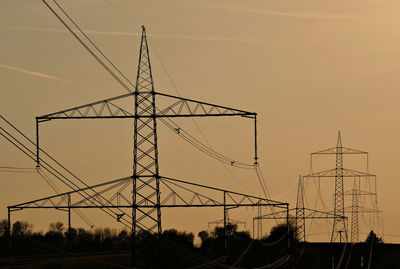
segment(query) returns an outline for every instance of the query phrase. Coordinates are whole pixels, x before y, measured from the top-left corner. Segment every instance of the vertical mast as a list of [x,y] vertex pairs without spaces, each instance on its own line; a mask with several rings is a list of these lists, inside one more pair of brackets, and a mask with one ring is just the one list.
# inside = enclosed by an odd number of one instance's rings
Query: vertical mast
[[339,130],[336,151],[336,166],[335,183],[334,206],[334,216],[335,214],[334,222],[332,230],[331,238],[331,242],[337,242],[338,238],[340,241],[341,233],[344,233],[344,238],[346,243],[348,238],[344,215],[344,192],[343,169],[343,151],[340,131]]
[[[132,212],[133,232],[135,233],[137,228],[144,229],[150,232],[156,232],[159,234],[162,232],[161,227],[160,193],[159,188],[159,172],[156,117],[155,94],[147,40],[145,27],[142,25],[142,32],[137,77],[134,95],[135,99],[134,137],[133,160],[133,195]],[[139,209],[136,205],[145,203],[153,207]]]

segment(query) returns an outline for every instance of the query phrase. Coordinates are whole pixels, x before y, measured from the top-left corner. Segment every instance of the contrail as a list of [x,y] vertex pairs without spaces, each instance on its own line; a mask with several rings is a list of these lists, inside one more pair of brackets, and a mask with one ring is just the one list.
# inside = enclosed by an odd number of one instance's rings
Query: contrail
[[219,4],[221,5],[215,4],[204,4],[196,3],[198,6],[216,9],[221,9],[225,10],[238,11],[256,14],[274,16],[294,18],[307,19],[357,19],[361,20],[372,19],[358,16],[338,14],[321,13],[307,12],[285,12],[273,10],[254,8],[250,6],[246,5],[228,4],[229,5]]
[[[197,40],[211,41],[224,42],[251,43],[263,43],[267,42],[266,40],[258,39],[233,38],[228,37],[208,36],[179,35],[165,34],[150,34],[147,36],[155,38],[174,39]],[[99,35],[120,36],[141,36],[141,34],[133,32],[106,31],[88,30],[83,30],[87,34]],[[50,32],[63,33],[69,31],[62,29],[46,28],[26,27],[14,27],[11,29],[27,31],[46,32]]]
[[71,82],[66,80],[61,79],[53,76],[37,72],[27,70],[16,67],[3,64],[0,64],[0,68],[3,68],[11,70],[16,71],[27,74],[32,76],[36,76],[40,77],[57,81],[65,83],[71,84]]

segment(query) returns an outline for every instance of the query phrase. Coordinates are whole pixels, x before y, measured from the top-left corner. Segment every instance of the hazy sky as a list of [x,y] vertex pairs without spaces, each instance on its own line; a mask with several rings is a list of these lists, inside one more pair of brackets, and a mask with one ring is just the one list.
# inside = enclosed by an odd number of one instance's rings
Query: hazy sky
[[[177,95],[155,52],[155,48],[182,96],[256,112],[259,116],[259,146],[260,164],[273,199],[295,203],[298,175],[309,173],[309,152],[335,146],[338,129],[342,131],[343,145],[370,152],[370,172],[378,175],[378,197],[380,209],[384,210],[385,240],[393,243],[400,240],[398,208],[398,166],[400,142],[399,77],[397,73],[400,67],[399,1],[350,0],[329,2],[312,0],[296,1],[186,1],[66,0],[60,2],[103,50],[131,79],[135,80],[141,24],[146,25],[151,43],[150,50],[156,91]],[[0,113],[33,137],[35,116],[126,93],[63,27],[40,0],[0,0],[0,82],[1,88]],[[130,175],[132,171],[132,123],[128,120],[100,121],[54,121],[43,125],[41,144],[59,160],[92,184]],[[222,165],[196,151],[165,128],[160,127],[160,171],[163,175],[248,193],[261,194],[255,173],[231,169],[241,183],[232,177]],[[252,122],[243,118],[227,119],[197,119],[206,137],[216,150],[241,161],[252,163]],[[0,172],[0,218],[7,218],[6,206],[54,194],[37,174],[17,174]],[[0,166],[34,167],[33,163],[0,138]],[[15,218],[33,222],[37,230],[47,228],[49,223],[66,217],[60,213],[15,212]],[[166,221],[166,225],[197,231],[222,215],[202,215],[199,221],[183,224],[191,213],[186,216],[175,216]],[[202,141],[201,136],[191,120],[178,121]],[[101,224],[116,225],[108,219]],[[84,225],[76,219],[77,226]],[[327,188],[333,189],[333,182]]]

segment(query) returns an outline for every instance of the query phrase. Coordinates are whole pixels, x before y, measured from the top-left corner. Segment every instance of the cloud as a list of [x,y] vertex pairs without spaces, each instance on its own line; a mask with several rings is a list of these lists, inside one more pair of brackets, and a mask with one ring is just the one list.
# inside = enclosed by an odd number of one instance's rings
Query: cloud
[[204,7],[217,9],[221,9],[235,11],[245,12],[254,14],[265,15],[284,17],[294,18],[311,19],[365,19],[362,17],[356,16],[352,16],[340,14],[319,13],[311,12],[285,12],[273,10],[256,8],[251,7],[246,5],[234,4],[205,4],[198,4]]
[[[197,40],[211,41],[224,42],[250,43],[261,43],[266,41],[261,39],[241,38],[213,36],[205,36],[183,35],[159,34],[148,34],[148,36],[153,38],[174,39]],[[141,33],[130,32],[110,31],[86,30],[83,31],[87,34],[97,35],[120,36],[141,36]],[[12,27],[12,29],[19,30],[28,31],[47,32],[66,33],[69,31],[62,29],[47,28],[27,27]]]
[[11,66],[4,64],[0,64],[0,68],[4,68],[10,70],[16,71],[33,76],[35,76],[43,78],[57,81],[70,84],[71,82],[49,75],[33,71],[31,71],[23,69],[17,67]]

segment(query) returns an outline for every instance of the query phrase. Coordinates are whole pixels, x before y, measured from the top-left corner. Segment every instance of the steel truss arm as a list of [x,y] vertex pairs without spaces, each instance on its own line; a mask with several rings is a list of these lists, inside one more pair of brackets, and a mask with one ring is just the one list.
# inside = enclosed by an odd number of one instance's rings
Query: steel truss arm
[[[254,118],[256,117],[256,113],[218,105],[175,96],[161,93],[143,92],[135,92],[83,105],[36,117],[37,121],[40,122],[56,119],[97,119],[101,118],[105,119],[110,118],[146,118],[155,117],[159,118],[164,117],[196,117],[219,116],[240,116]],[[141,96],[145,102],[154,94],[162,98],[158,102],[169,104],[164,108],[159,108],[155,116],[152,112],[153,111],[145,110],[136,115],[128,110],[133,106],[134,96],[137,95]]]
[[[371,174],[343,168],[343,177],[360,177],[358,178],[365,177],[376,177],[376,175]],[[327,177],[335,177],[337,169],[329,169],[331,170],[327,170],[303,176],[304,178]]]
[[[57,209],[80,208],[124,208],[128,209],[134,207],[139,209],[142,208],[154,208],[158,205],[150,202],[151,198],[155,193],[148,193],[147,196],[142,195],[135,205],[133,205],[129,195],[129,190],[128,186],[132,183],[132,176],[119,179],[72,191],[35,200],[7,207],[12,211],[28,208],[53,208]],[[163,196],[161,202],[160,207],[226,207],[231,209],[243,206],[272,206],[280,208],[286,208],[288,204],[254,196],[207,186],[161,176],[160,180]],[[86,196],[82,199],[82,194],[86,189],[97,190],[94,195]],[[150,176],[143,176],[139,179],[148,185],[154,178]]]
[[[329,219],[342,218],[346,218],[348,217],[342,216],[338,216],[330,212],[321,211],[312,209],[304,208],[305,212],[305,214],[304,218],[307,219]],[[278,211],[273,213],[255,217],[253,218],[254,220],[259,219],[286,219],[287,217],[287,211]],[[289,219],[296,219],[295,215],[291,214],[290,213],[296,211],[296,208],[289,210],[289,215]]]
[[[341,147],[342,151],[341,150],[341,154],[368,154],[368,152],[358,150],[344,147]],[[315,155],[330,154],[337,154],[338,150],[338,148],[336,147],[328,149],[327,149],[311,153],[311,155]]]

